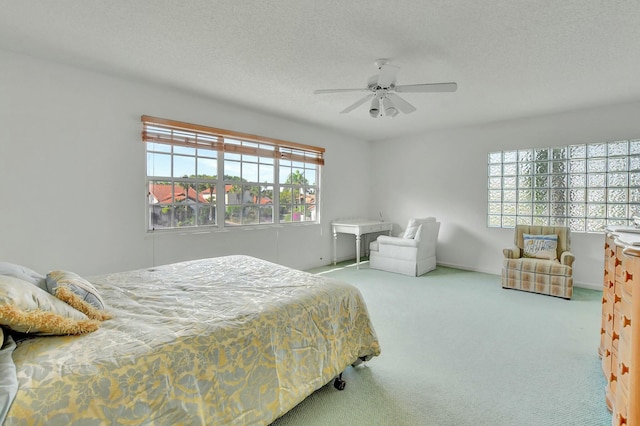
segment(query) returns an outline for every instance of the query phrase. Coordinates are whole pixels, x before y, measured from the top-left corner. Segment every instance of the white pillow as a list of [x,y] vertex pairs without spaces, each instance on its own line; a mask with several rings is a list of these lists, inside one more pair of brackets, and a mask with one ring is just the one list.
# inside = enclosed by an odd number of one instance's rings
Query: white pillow
[[417,233],[419,226],[420,225],[414,225],[412,226],[408,226],[403,235],[403,238],[408,239],[414,239]]

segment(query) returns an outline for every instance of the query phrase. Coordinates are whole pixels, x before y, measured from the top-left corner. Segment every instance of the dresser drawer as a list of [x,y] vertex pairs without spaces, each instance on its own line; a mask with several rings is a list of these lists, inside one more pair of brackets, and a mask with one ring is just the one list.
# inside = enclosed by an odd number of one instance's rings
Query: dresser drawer
[[628,295],[632,295],[633,287],[633,282],[634,271],[636,268],[633,262],[629,261],[622,262],[625,266],[618,281],[621,285],[621,291]]
[[613,260],[615,268],[615,276],[616,280],[621,281],[622,281],[621,277],[622,277],[623,268],[622,264],[624,256],[623,253],[623,248],[618,246],[616,246],[615,254],[615,258]]
[[384,223],[379,223],[381,224],[376,224],[368,225],[362,228],[364,232],[362,233],[369,233],[378,232],[389,231],[390,229],[390,224]]
[[620,343],[620,332],[622,329],[622,322],[620,314],[620,309],[614,307],[613,312],[613,326],[611,330],[611,347],[616,350],[618,349],[618,343]]
[[606,389],[606,400],[608,408],[612,411],[615,404],[616,399],[616,395],[618,383],[617,371],[614,370],[617,363],[617,356],[616,352],[612,350],[610,357],[611,363],[611,367],[613,367],[606,378],[608,383]]
[[611,357],[611,349],[606,347],[602,355],[602,366],[603,374],[607,380],[608,383],[609,379],[612,370]]
[[609,294],[609,292],[605,292],[605,294],[603,297],[603,321],[605,333],[606,331],[610,336],[613,329],[613,311],[614,313],[613,304],[613,294]]
[[619,326],[620,334],[629,336],[626,338],[630,339],[631,333],[632,317],[633,307],[632,300],[624,296],[620,304],[619,316],[618,320],[620,327]]
[[[631,370],[629,364],[629,358],[625,359],[619,359],[617,363],[617,371],[616,375],[618,383],[618,390],[624,390],[626,396],[629,394],[630,382],[630,378]],[[629,343],[621,342],[621,347]],[[620,352],[620,356],[623,357],[622,352]]]
[[619,383],[616,390],[614,407],[612,415],[612,424],[620,426],[628,426],[628,415],[627,410],[629,398],[627,389]]
[[615,426],[630,426],[626,412],[623,412],[619,411],[619,407],[620,403],[616,403],[615,411],[613,412],[612,419],[612,425]]

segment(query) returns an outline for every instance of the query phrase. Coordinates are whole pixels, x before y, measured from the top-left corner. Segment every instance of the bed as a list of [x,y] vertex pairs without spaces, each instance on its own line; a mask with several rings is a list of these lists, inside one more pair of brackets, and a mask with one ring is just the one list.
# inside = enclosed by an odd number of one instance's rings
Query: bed
[[88,278],[103,300],[112,318],[101,321],[97,330],[78,335],[27,337],[16,335],[17,344],[12,354],[18,386],[3,425],[35,424],[60,425],[142,424],[157,425],[267,425],[284,414],[316,390],[332,381],[351,364],[379,355],[380,347],[362,296],[354,286],[319,275],[310,274],[247,256],[228,256],[185,262]]

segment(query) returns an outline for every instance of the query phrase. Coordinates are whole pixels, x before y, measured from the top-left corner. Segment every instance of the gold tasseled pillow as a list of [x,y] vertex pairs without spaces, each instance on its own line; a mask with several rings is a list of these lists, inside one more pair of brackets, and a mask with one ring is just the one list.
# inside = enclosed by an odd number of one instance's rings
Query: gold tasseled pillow
[[84,314],[31,283],[10,276],[0,276],[0,324],[18,332],[39,335],[69,335],[80,334],[94,331],[99,328],[100,322],[89,318]]
[[93,319],[103,321],[111,318],[111,315],[106,311],[104,302],[97,290],[90,282],[76,274],[68,271],[56,270],[48,273],[46,277],[46,287],[51,294]]

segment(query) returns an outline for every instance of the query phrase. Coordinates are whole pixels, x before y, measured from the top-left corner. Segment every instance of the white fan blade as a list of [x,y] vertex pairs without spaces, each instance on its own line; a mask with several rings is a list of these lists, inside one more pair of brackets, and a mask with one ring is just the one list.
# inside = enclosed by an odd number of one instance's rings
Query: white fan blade
[[353,110],[366,102],[371,99],[376,95],[374,94],[372,95],[368,95],[363,98],[359,100],[342,111],[339,113],[347,113]]
[[355,92],[370,91],[370,89],[368,88],[361,88],[359,89],[324,89],[316,90],[312,93],[317,94],[336,93],[351,92]]
[[399,96],[394,93],[387,93],[387,96],[399,110],[406,114],[416,111],[416,108],[406,101]]
[[448,83],[421,84],[395,86],[395,91],[400,93],[415,92],[455,92],[457,89],[457,83],[453,82]]
[[384,88],[388,88],[395,80],[396,74],[400,68],[389,64],[385,64],[380,67],[380,73],[378,79],[378,86]]

